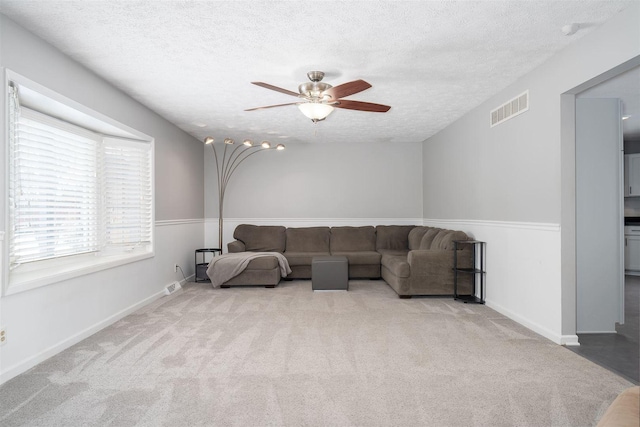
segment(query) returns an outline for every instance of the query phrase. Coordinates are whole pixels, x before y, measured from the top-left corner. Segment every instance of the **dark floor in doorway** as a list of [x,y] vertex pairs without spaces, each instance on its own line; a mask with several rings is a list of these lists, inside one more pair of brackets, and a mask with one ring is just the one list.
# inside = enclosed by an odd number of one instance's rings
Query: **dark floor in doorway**
[[617,334],[578,334],[580,346],[567,346],[570,350],[624,377],[635,384],[640,384],[640,276],[627,276],[625,278],[625,323],[616,327]]

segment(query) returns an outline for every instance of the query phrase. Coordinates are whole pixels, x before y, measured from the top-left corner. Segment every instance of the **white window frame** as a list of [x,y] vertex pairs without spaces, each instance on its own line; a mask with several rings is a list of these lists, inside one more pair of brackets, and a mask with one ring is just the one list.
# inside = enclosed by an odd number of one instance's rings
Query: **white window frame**
[[[10,230],[11,221],[8,201],[10,180],[9,107],[9,94],[8,86],[10,82],[34,92],[43,97],[49,104],[47,108],[51,109],[51,105],[58,106],[63,115],[62,119],[66,119],[76,125],[102,134],[106,138],[125,138],[149,144],[150,153],[151,195],[151,243],[135,251],[114,254],[102,253],[92,253],[32,262],[23,265],[9,272],[9,238],[3,240],[3,246],[2,274],[4,285],[2,291],[2,295],[9,295],[127,264],[154,257],[155,227],[155,142],[154,138],[110,118],[6,68],[4,82],[5,131],[5,230]],[[103,129],[95,129],[96,125],[103,126]]]

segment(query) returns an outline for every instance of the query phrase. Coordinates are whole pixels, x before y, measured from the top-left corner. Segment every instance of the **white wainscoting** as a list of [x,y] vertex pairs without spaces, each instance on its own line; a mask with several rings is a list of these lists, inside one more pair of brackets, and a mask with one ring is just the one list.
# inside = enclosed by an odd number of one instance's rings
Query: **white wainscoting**
[[560,224],[496,221],[423,219],[424,225],[461,230],[479,240],[487,242],[486,305],[558,344],[569,345],[578,345],[577,335],[562,335],[561,314],[561,245]]
[[[223,248],[225,253],[229,242],[233,241],[233,233],[236,227],[241,224],[264,225],[281,225],[287,227],[343,226],[392,225],[422,225],[422,218],[343,218],[225,218],[223,226]],[[209,247],[218,247],[218,218],[207,218],[205,221],[205,244]]]

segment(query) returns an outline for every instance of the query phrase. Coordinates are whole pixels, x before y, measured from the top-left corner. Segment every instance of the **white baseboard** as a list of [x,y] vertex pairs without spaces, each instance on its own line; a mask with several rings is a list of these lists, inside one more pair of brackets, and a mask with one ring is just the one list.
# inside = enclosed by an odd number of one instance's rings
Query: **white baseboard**
[[580,346],[577,335],[562,335],[561,340],[561,344],[567,346]]
[[507,309],[488,300],[486,303],[487,306],[521,324],[536,333],[552,341],[557,344],[568,346],[580,346],[577,335],[559,335],[539,325],[534,323],[515,313]]
[[[546,328],[527,319],[522,316],[495,303],[490,300],[486,300],[486,305],[499,313],[504,315],[517,322],[536,333],[552,341],[557,344],[563,344],[563,337]],[[577,335],[576,340],[577,342]]]
[[195,278],[195,274],[193,274],[188,276],[187,275],[186,279],[184,278],[178,281],[179,285],[180,283],[181,288],[184,288],[184,285],[188,282],[190,282],[192,278]]
[[123,310],[68,338],[13,366],[0,373],[0,385],[22,373],[25,372],[38,364],[68,348],[108,326],[143,307],[164,296],[164,289]]

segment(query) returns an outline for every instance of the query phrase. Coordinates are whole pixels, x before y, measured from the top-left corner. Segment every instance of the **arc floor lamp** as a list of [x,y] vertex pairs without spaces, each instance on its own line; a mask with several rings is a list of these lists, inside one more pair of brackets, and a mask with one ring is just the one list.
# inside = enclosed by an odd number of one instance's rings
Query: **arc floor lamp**
[[249,139],[244,140],[242,144],[238,144],[227,157],[227,148],[235,144],[234,139],[226,138],[224,141],[224,149],[219,157],[215,144],[215,139],[209,136],[204,139],[204,143],[211,146],[215,156],[218,185],[219,207],[219,248],[223,250],[223,214],[224,198],[229,181],[238,167],[248,158],[258,153],[273,150],[285,150],[284,144],[277,144],[274,148],[269,141],[263,141],[260,145],[256,145]]

